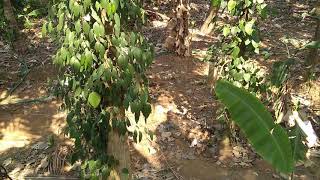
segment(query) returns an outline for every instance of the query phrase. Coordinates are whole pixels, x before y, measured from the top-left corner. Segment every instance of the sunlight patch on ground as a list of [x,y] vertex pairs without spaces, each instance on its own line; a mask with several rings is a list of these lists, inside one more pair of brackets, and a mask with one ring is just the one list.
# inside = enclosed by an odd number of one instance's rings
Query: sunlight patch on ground
[[54,133],[55,135],[60,136],[62,133],[63,135],[63,129],[66,125],[66,120],[65,122],[66,114],[65,112],[61,112],[55,115],[53,115],[53,117],[50,127],[50,131]]
[[[320,78],[319,78],[316,80],[312,81],[310,80],[297,86],[297,93],[301,95],[302,97],[305,96],[305,98],[309,100],[312,103],[309,105],[313,106],[316,111],[314,112],[318,112],[318,116],[320,114],[320,110],[319,112],[320,106],[320,88],[319,90],[320,84]],[[306,92],[308,93],[305,93]]]
[[17,102],[18,101],[22,99],[17,97],[19,96],[13,95],[6,97],[6,94],[8,93],[2,93],[0,99],[3,99],[0,101],[0,105],[5,105]]
[[202,50],[204,49],[195,49],[197,50],[193,50],[192,53],[192,57],[196,59],[198,59],[202,61],[203,61],[208,57],[207,52],[208,52],[207,49]]
[[0,132],[1,136],[0,141],[0,153],[8,149],[15,147],[23,147],[29,144],[31,140],[35,138],[39,138],[39,136],[31,135],[33,134],[28,133],[28,129],[22,125],[24,121],[24,120],[20,118],[16,118],[5,127],[5,123],[3,122],[0,123]]
[[29,106],[28,108],[25,108],[21,111],[17,112],[13,110],[12,113],[10,110],[6,111],[2,111],[0,114],[0,153],[1,153],[11,148],[15,147],[17,148],[26,146],[32,143],[38,139],[44,136],[50,135],[52,133],[58,136],[62,134],[63,127],[65,126],[65,112],[57,112],[58,104],[55,102],[51,102],[51,104]]
[[24,131],[17,131],[13,132],[9,131],[3,131],[1,132],[3,136],[3,137],[0,141],[0,153],[6,151],[7,149],[14,148],[18,148],[23,147],[29,144],[30,144],[30,138],[31,140],[30,134],[29,134]]
[[8,94],[8,91],[4,90],[6,91],[1,92],[0,97],[0,99],[4,99]]
[[[181,112],[177,109],[177,105],[173,101],[171,96],[163,94],[158,98],[156,103],[152,104],[152,111],[150,115],[147,120],[147,125],[143,116],[141,114],[138,124],[143,135],[142,141],[138,143],[133,143],[133,146],[137,152],[139,152],[153,167],[160,168],[161,164],[160,162],[159,145],[155,142],[157,142],[157,138],[154,134],[152,141],[149,134],[145,130],[146,127],[150,131],[155,133],[160,124],[162,124],[168,120],[168,114],[170,111],[175,112]],[[131,123],[131,127],[128,128],[132,133],[136,129],[137,125],[134,119],[134,115],[129,111],[127,113],[129,119]]]
[[[146,130],[145,132],[145,128],[149,129],[150,131],[155,132],[157,127],[162,123],[163,123],[168,120],[167,119],[167,112],[166,108],[158,104],[152,104],[152,111],[148,119],[147,120],[147,125],[143,116],[140,116],[140,120],[139,120],[138,124],[135,122],[133,113],[127,112],[128,116],[129,119],[131,123],[131,127],[128,127],[129,131],[134,132],[134,130],[139,130],[142,132],[142,141],[138,143],[133,143],[133,146],[137,152],[143,156],[153,167],[159,167],[160,165],[160,161],[158,157],[153,155],[158,152],[157,151],[158,145],[154,142],[158,141],[155,135],[152,141]],[[141,128],[137,129],[137,127]]]
[[209,71],[209,65],[205,66],[197,67],[197,68],[193,70],[193,74],[194,73],[201,76],[207,76]]
[[167,26],[167,22],[159,21],[152,21],[152,26],[155,28],[165,28]]

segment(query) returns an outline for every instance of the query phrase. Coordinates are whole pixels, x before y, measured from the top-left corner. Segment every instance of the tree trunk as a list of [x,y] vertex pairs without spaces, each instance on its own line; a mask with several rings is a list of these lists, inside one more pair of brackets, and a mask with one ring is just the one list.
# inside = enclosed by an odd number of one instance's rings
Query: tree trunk
[[178,55],[183,56],[190,56],[191,54],[190,48],[191,40],[191,36],[188,29],[189,21],[189,13],[188,4],[181,1],[180,2],[174,11],[172,19],[169,22],[167,26],[168,33],[168,37],[167,37],[163,46],[167,49],[167,50],[176,52]]
[[[114,180],[131,180],[132,178],[132,174],[130,166],[131,163],[130,158],[128,141],[128,137],[127,135],[123,136],[119,136],[121,135],[115,130],[112,130],[108,135],[108,149],[107,151],[110,156],[112,155],[115,159],[119,161],[119,163],[116,167],[111,173],[109,178],[107,179]],[[120,114],[121,118],[119,119],[124,119],[125,115],[125,110],[126,109],[122,108]],[[124,173],[123,174],[123,169],[127,169],[129,173],[128,175]]]
[[212,31],[215,25],[215,20],[219,11],[220,7],[220,3],[219,5],[210,5],[209,14],[202,26],[201,28],[201,32],[205,34],[210,34]]
[[[319,52],[320,50],[316,48],[311,48],[309,52],[309,54],[306,61],[307,61],[307,65],[315,66],[320,61]],[[313,41],[319,41],[320,43],[320,19],[318,18],[316,18],[316,25],[317,23],[316,30],[314,36]],[[315,16],[320,17],[320,3],[317,4],[316,9]]]
[[18,30],[18,25],[16,19],[14,15],[13,9],[11,3],[11,1],[9,0],[3,0],[4,5],[3,9],[4,7],[4,14],[9,23],[9,27],[15,30]]
[[23,54],[27,51],[26,40],[26,39],[23,34],[19,32],[19,27],[16,18],[14,14],[13,8],[10,0],[3,0],[4,6],[4,16],[5,16],[9,23],[9,29],[13,30],[15,36],[15,40],[12,44],[14,50],[19,53],[22,54]]

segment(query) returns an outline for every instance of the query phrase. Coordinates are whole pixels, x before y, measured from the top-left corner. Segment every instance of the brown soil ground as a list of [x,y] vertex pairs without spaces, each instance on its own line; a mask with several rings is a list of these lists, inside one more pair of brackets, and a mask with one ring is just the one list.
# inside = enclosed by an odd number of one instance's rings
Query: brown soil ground
[[[147,124],[141,124],[157,134],[152,142],[146,135],[140,144],[131,143],[132,164],[134,171],[134,176],[138,179],[188,179],[192,180],[233,179],[278,179],[282,177],[244,144],[232,143],[225,131],[224,125],[216,120],[216,112],[218,104],[206,83],[208,64],[202,61],[204,51],[209,45],[219,40],[213,36],[203,36],[194,30],[193,56],[188,58],[182,58],[162,50],[160,46],[164,42],[166,22],[161,21],[155,22],[144,32],[151,42],[160,49],[148,73],[153,110]],[[61,144],[69,146],[70,142],[61,133],[65,123],[65,113],[59,110],[60,103],[57,99],[46,98],[50,91],[48,79],[54,80],[57,72],[51,63],[51,57],[55,51],[50,43],[42,42],[38,39],[39,28],[35,28],[28,36],[30,41],[27,54],[23,55],[16,55],[12,50],[0,45],[0,163],[4,163],[12,179],[22,179],[27,175],[44,174],[48,170],[46,158],[56,151],[56,147]],[[286,9],[285,2],[272,0],[268,1],[277,13],[273,18],[277,20],[268,20],[262,25],[264,29],[262,33],[265,45],[273,54],[268,62],[260,61],[267,69],[272,62],[286,58],[286,46],[278,41],[283,36],[297,37],[301,40],[311,39],[313,24],[308,21],[293,17],[288,11],[301,12],[309,6],[298,2],[293,9]],[[303,66],[301,64],[294,69],[293,91],[299,94],[306,94],[313,104],[315,110],[320,107],[319,79],[309,83],[304,83],[299,76],[303,74]],[[308,163],[297,168],[296,179],[320,179],[318,159],[315,164]],[[208,8],[203,1],[191,1],[198,10],[194,8],[191,12],[191,16],[197,25],[201,24]],[[77,166],[65,166],[64,173],[56,173],[55,175],[78,176]],[[27,67],[31,70],[12,94],[8,96],[10,89],[21,80],[21,69]],[[47,141],[51,136],[56,140],[53,147],[48,146]],[[297,59],[303,62],[306,51],[297,54]],[[30,102],[24,100],[41,97]],[[313,116],[319,118],[318,110]],[[159,8],[159,12],[164,13],[166,11]],[[275,25],[280,23],[281,27]],[[289,48],[294,49],[290,44]],[[54,167],[58,169],[64,167]]]

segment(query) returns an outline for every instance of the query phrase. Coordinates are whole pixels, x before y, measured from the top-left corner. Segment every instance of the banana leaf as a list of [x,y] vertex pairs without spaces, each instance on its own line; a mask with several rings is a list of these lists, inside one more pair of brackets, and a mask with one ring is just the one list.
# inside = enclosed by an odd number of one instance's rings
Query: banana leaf
[[291,138],[290,139],[292,145],[293,153],[293,158],[295,162],[302,161],[304,161],[306,157],[307,149],[307,148],[302,142],[302,141],[304,138],[303,132],[302,131],[298,125],[295,125],[288,133]]
[[231,119],[238,125],[248,139],[254,149],[262,158],[268,162],[277,170],[284,173],[289,173],[293,171],[294,162],[291,145],[286,131],[279,125],[274,123],[274,121],[271,115],[260,101],[254,96],[248,92],[233,85],[227,81],[219,80],[216,85],[215,91],[217,96],[227,108],[231,115]]

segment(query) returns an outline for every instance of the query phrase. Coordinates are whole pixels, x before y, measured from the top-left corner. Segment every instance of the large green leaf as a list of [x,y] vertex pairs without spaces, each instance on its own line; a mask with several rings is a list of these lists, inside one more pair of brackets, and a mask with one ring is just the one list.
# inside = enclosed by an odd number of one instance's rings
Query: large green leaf
[[100,94],[99,94],[95,92],[91,92],[89,95],[88,100],[89,104],[93,106],[95,108],[97,108],[99,106],[101,99],[101,98]]
[[230,33],[230,27],[226,26],[223,28],[223,34],[226,38]]
[[292,137],[290,138],[291,142],[293,151],[293,158],[295,162],[301,161],[305,160],[306,156],[307,148],[302,142],[303,138],[303,133],[298,125],[297,124],[294,128],[289,131],[289,135]]
[[267,161],[272,164],[274,168],[281,172],[288,173],[293,171],[293,158],[291,146],[288,136],[285,130],[279,125],[274,123],[274,121],[271,115],[260,101],[254,96],[244,90],[237,87],[228,82],[220,80],[216,85],[216,93],[218,97],[228,109],[231,115],[232,121],[233,119],[244,133],[256,151],[260,155]]
[[246,23],[245,26],[245,31],[248,35],[252,35],[253,31],[253,26],[255,21],[254,20],[250,20],[252,21]]
[[120,17],[116,12],[114,15],[114,20],[115,24],[114,27],[115,31],[115,35],[118,37],[120,33]]
[[228,1],[228,10],[231,11],[234,9],[235,9],[235,8],[237,4],[237,2],[233,0],[229,0],[231,1]]
[[313,41],[305,45],[305,48],[314,49],[320,49],[320,41]]

